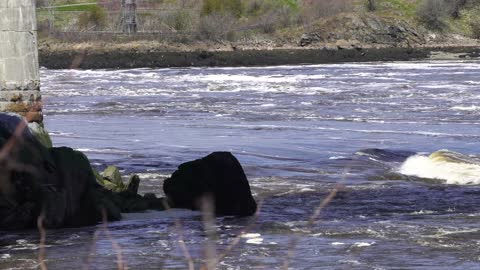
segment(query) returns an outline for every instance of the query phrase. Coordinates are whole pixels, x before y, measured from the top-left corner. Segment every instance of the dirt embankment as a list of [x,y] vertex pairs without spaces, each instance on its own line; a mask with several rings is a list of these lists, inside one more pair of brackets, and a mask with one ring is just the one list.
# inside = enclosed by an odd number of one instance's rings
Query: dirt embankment
[[81,52],[71,51],[40,53],[40,63],[42,67],[53,69],[66,69],[70,68],[87,69],[106,69],[139,68],[188,67],[215,66],[255,66],[301,64],[312,64],[354,62],[387,61],[402,61],[428,59],[433,56],[437,59],[475,58],[480,56],[480,47],[433,47],[397,48],[338,49],[268,49],[216,51],[116,51],[105,52],[85,51]]

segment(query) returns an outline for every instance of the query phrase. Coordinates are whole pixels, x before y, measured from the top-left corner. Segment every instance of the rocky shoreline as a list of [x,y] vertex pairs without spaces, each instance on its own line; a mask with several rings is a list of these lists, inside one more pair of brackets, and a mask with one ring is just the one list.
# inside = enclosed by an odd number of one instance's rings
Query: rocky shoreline
[[110,50],[102,51],[88,50],[78,51],[73,49],[57,51],[41,49],[39,54],[41,66],[50,69],[108,69],[190,67],[221,67],[282,65],[305,64],[319,64],[353,62],[396,61],[404,61],[434,59],[438,60],[463,59],[476,58],[480,57],[480,46],[441,46],[415,47],[376,47],[366,48],[339,44],[320,48],[285,48],[210,50],[139,50],[135,49],[127,50]]

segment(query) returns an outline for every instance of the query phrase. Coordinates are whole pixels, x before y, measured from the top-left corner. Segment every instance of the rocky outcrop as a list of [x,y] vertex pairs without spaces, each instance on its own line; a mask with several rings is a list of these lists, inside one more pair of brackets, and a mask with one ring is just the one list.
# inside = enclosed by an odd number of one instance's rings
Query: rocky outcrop
[[[82,153],[69,148],[48,148],[41,144],[31,133],[25,121],[17,115],[0,114],[0,178],[0,228],[25,228],[35,226],[38,217],[43,214],[44,226],[51,228],[70,226],[79,226],[93,224],[101,220],[103,204],[102,198],[96,202],[91,198],[98,191],[104,189],[97,184],[88,160]],[[108,213],[113,218],[120,218],[115,213]]]
[[248,181],[242,168],[239,162],[231,153],[225,152],[215,152],[204,158],[182,164],[172,176],[164,182],[164,191],[167,197],[170,206],[177,208],[186,208],[200,211],[202,200],[207,197],[213,198],[215,211],[216,215],[229,215],[244,216],[253,215],[256,211],[257,205],[252,195]]
[[31,228],[36,226],[38,218],[42,215],[44,226],[48,228],[71,227],[93,225],[102,221],[105,215],[108,220],[112,221],[121,219],[121,212],[138,212],[148,210],[164,210],[168,205],[179,208],[200,209],[198,203],[201,198],[207,195],[212,195],[215,201],[216,213],[220,215],[236,215],[240,216],[251,215],[256,212],[256,204],[252,196],[248,182],[241,166],[236,158],[231,153],[214,153],[204,158],[183,164],[165,183],[164,188],[169,199],[158,198],[153,194],[138,195],[140,179],[137,175],[131,176],[126,186],[123,182],[117,167],[109,167],[101,174],[92,168],[88,159],[83,153],[66,147],[47,147],[38,141],[28,128],[27,122],[17,115],[0,114],[0,229],[10,229]]
[[[357,48],[365,45],[379,45],[395,47],[405,47],[422,45],[426,43],[424,34],[408,22],[400,19],[389,17],[382,17],[372,14],[365,14],[362,17],[357,14],[343,14],[325,20],[311,26],[310,28],[315,30],[306,33],[302,36],[299,42],[300,46],[308,46],[317,43],[328,43],[335,44],[340,41],[343,44],[337,48],[340,49]],[[344,45],[349,43],[350,46]]]

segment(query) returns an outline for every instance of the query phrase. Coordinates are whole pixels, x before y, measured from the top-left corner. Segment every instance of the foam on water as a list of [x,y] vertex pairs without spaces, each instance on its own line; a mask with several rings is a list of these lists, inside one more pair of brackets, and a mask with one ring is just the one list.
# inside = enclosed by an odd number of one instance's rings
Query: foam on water
[[11,255],[9,254],[1,254],[0,257],[0,259],[7,259],[11,258]]
[[434,153],[430,156],[420,155],[416,155],[409,158],[401,165],[399,172],[405,175],[417,176],[423,178],[443,180],[447,184],[470,185],[476,185],[480,184],[480,164],[471,159],[467,156],[457,153],[442,150]]
[[170,174],[152,173],[137,173],[137,174],[141,179],[156,180],[162,180],[166,178],[170,177]]
[[77,151],[88,153],[101,153],[120,154],[127,154],[132,152],[130,151],[129,151],[118,149],[111,148],[101,149],[82,148],[78,148]]
[[451,108],[451,110],[466,111],[476,111],[480,110],[480,106],[470,105],[472,106],[455,106]]
[[371,246],[375,244],[375,242],[357,242],[352,245],[355,247],[367,247]]

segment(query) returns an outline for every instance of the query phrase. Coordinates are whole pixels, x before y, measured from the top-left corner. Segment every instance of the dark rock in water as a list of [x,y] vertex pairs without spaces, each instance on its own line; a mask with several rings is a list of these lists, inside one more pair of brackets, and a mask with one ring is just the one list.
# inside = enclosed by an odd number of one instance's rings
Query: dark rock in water
[[[102,176],[92,168],[88,159],[83,153],[65,147],[55,148],[46,147],[29,131],[26,121],[16,115],[0,114],[0,229],[36,228],[37,220],[42,215],[45,228],[52,228],[94,225],[105,219],[112,221],[121,219],[121,212],[137,212],[149,209],[164,210],[167,204],[167,198],[158,198],[153,194],[142,195],[137,194],[141,178],[135,175],[131,177],[128,186],[124,185],[118,169],[114,167],[107,168]],[[248,181],[238,160],[230,153],[218,152],[204,158],[183,164],[163,185],[169,201],[174,207],[200,209],[201,198],[211,196],[215,201],[215,210],[218,215],[234,215],[243,216],[255,214],[256,204],[252,196]]]
[[127,186],[126,190],[131,193],[137,194],[138,192],[140,181],[140,179],[138,175],[132,175],[129,180]]
[[149,204],[147,200],[139,194],[133,193],[127,191],[123,191],[123,192],[114,193],[113,192],[111,197],[110,197],[115,204],[120,208],[121,212],[125,213],[140,212],[145,211],[149,209]]
[[[57,168],[56,173],[57,184],[56,189],[61,192],[60,201],[55,204],[51,203],[49,209],[46,209],[46,214],[53,215],[64,218],[64,225],[60,222],[54,224],[50,227],[71,226],[77,226],[94,224],[100,220],[101,209],[103,204],[99,204],[92,203],[92,198],[87,197],[91,194],[90,189],[99,189],[97,183],[88,159],[83,153],[74,150],[70,148],[62,147],[60,148],[51,148],[50,152],[54,159]],[[65,204],[65,210],[62,214],[60,205]],[[48,195],[53,192],[47,192]]]
[[256,211],[257,205],[252,195],[248,181],[242,168],[238,160],[230,152],[215,152],[203,158],[180,165],[178,169],[170,178],[165,180],[163,188],[168,200],[172,207],[179,208],[186,208],[196,210],[201,210],[201,200],[207,196],[213,197],[216,215],[229,215],[244,216],[253,215]]
[[[2,155],[0,162],[0,196],[4,202],[0,207],[0,214],[1,218],[0,223],[0,228],[25,228],[34,223],[42,210],[44,200],[49,201],[54,201],[57,183],[55,177],[56,165],[53,158],[47,149],[40,144],[29,131],[26,123],[21,117],[8,114],[0,114],[0,147]],[[46,190],[52,190],[52,198],[48,198],[45,193]]]
[[146,193],[145,195],[144,193],[144,198],[148,203],[149,204],[148,208],[153,210],[157,210],[161,211],[162,210],[166,210],[167,203],[165,198],[157,198],[155,194],[151,193]]
[[[114,199],[115,195],[112,191],[106,189],[100,188],[95,188],[97,189],[92,189],[88,191],[87,197],[90,203],[95,206],[95,211],[96,215],[93,223],[97,223],[101,220],[107,219],[109,221],[116,221],[121,220],[122,216],[121,215],[121,209],[118,204],[116,204]],[[88,223],[84,225],[89,225]]]
[[39,215],[44,215],[44,226],[52,228],[71,226],[93,225],[102,220],[103,209],[107,209],[107,216],[114,220],[120,218],[118,211],[112,203],[104,193],[104,189],[97,183],[88,159],[81,153],[68,148],[48,148],[41,144],[30,132],[25,121],[18,116],[7,114],[0,114],[0,229],[35,227]]

